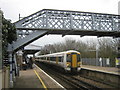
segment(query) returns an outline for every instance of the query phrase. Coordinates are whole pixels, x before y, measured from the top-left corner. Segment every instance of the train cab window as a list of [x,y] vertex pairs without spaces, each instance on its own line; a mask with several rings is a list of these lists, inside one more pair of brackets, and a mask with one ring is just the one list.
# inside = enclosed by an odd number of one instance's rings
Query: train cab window
[[67,54],[67,62],[71,62],[71,54]]
[[77,60],[78,62],[81,61],[80,54],[77,55]]

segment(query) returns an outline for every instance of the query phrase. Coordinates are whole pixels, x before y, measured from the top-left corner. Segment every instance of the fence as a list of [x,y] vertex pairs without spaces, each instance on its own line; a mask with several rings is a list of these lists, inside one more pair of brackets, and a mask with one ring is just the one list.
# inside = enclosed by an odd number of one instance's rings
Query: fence
[[99,59],[93,58],[82,58],[82,64],[85,65],[91,65],[96,66],[109,67],[114,67],[115,65],[115,60],[114,60],[107,58],[97,58]]

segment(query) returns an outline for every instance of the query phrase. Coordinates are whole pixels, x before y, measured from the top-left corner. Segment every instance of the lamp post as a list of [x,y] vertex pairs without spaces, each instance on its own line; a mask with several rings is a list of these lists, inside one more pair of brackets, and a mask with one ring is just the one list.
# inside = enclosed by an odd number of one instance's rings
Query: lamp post
[[98,51],[99,45],[97,43],[96,48],[96,67],[98,64]]
[[2,89],[2,15],[3,13],[0,9],[0,81],[1,85],[0,83],[0,89]]
[[[118,58],[120,58],[120,38],[118,38]],[[120,15],[120,0],[118,3],[118,15]],[[119,25],[118,26],[120,31],[120,19],[119,21]]]

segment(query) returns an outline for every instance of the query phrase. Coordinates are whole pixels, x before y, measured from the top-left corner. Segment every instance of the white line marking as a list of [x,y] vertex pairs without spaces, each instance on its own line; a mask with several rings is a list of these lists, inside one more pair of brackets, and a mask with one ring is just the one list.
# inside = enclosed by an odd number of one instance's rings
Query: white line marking
[[39,69],[52,80],[56,83],[62,88],[66,90],[65,88],[54,79],[50,76],[44,71],[35,64],[34,65]]

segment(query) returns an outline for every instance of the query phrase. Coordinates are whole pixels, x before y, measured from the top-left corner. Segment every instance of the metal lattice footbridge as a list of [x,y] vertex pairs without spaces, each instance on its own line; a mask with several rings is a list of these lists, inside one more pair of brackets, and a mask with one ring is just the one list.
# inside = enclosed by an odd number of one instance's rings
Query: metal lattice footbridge
[[120,16],[118,15],[107,14],[97,13],[83,12],[75,11],[57,10],[48,9],[44,9],[42,10],[37,12],[16,22],[15,23],[17,30],[18,40],[14,43],[13,44],[13,50],[19,49],[19,48],[28,44],[42,36],[46,34],[62,34],[62,36],[67,35],[74,35],[87,36],[85,35],[92,36],[99,36],[97,37],[105,36],[116,37],[120,37],[120,25],[119,20],[120,22]]
[[120,16],[118,15],[107,14],[95,13],[86,12],[72,11],[58,10],[44,9],[42,10],[37,12],[16,22],[15,23],[17,30],[17,41],[13,42],[12,44],[8,45],[9,56],[10,68],[10,85],[12,88],[13,84],[13,78],[15,74],[15,68],[17,72],[17,69],[16,56],[15,52],[20,49],[24,47],[35,40],[47,34],[61,34],[62,36],[69,35],[74,35],[87,36],[85,35],[93,36],[97,36],[99,37],[104,36],[117,37],[115,38],[120,37],[120,25],[119,20],[120,22]]

